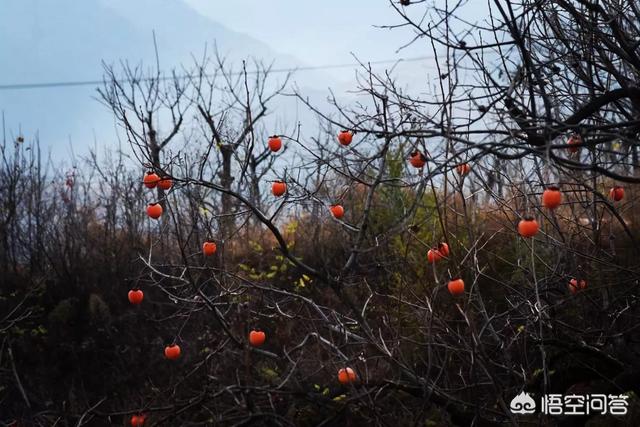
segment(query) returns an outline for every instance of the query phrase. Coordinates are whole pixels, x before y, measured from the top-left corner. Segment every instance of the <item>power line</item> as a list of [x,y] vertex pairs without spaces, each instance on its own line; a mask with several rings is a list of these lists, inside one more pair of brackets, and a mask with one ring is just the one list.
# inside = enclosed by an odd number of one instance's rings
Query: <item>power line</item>
[[[4,84],[0,85],[0,90],[21,90],[47,88],[74,87],[81,86],[93,86],[100,85],[105,81],[101,80],[80,80],[78,81],[63,81],[53,82],[31,83]],[[285,73],[301,71],[308,71],[328,69],[334,69],[354,67],[362,65],[361,63],[345,63],[341,64],[332,64],[313,66],[304,66],[292,68],[282,68],[269,70],[269,73]],[[366,62],[364,65],[380,65],[396,63],[415,62],[433,59],[435,58],[431,56],[422,56],[393,60],[392,59]],[[153,77],[136,79],[136,81],[148,81],[157,79],[162,81],[171,80],[175,78],[184,79],[195,77],[195,75],[186,74],[177,76],[161,76],[157,78]],[[120,79],[118,82],[124,83],[131,82],[132,79]],[[256,74],[263,71],[247,71],[247,74]],[[239,75],[243,72],[234,72],[229,75]]]

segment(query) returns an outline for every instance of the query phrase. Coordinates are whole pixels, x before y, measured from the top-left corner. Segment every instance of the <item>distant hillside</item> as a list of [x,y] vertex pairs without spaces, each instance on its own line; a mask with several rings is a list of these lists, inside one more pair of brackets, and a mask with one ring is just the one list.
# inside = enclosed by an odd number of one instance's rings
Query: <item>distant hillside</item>
[[[233,32],[220,24],[202,16],[180,0],[102,0],[92,1],[58,0],[54,2],[42,0],[2,0],[0,9],[0,84],[100,79],[102,75],[101,60],[111,64],[121,60],[152,65],[154,61],[152,31],[155,31],[160,51],[161,67],[167,70],[184,62],[192,63],[192,55],[200,57],[206,44],[212,53],[214,44],[233,62],[249,56],[256,56],[268,61],[275,60],[278,68],[303,65],[294,58],[279,54],[263,43],[246,35]],[[94,135],[99,144],[111,144],[115,139],[113,121],[104,107],[94,100],[95,88],[86,86],[30,90],[0,90],[0,109],[5,112],[9,136],[16,136],[20,126],[28,139],[38,130],[43,145],[52,147],[56,158],[67,156],[70,139],[76,152],[84,152],[84,147],[94,144]],[[331,84],[325,75],[308,72],[298,78],[300,85],[316,82],[321,90]],[[288,109],[292,102],[283,100],[283,108]]]

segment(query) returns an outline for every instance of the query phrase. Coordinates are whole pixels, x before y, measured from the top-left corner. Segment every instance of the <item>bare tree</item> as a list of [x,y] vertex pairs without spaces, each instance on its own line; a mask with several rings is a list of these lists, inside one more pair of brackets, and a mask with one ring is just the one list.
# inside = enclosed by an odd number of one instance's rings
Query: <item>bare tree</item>
[[[469,1],[389,1],[402,21],[393,31],[411,30],[408,43],[426,45],[438,71],[429,82],[430,94],[409,94],[392,70],[379,73],[363,61],[357,74],[357,103],[346,104],[330,93],[330,112],[311,103],[301,92],[288,93],[288,75],[277,81],[272,66],[253,61],[235,69],[216,54],[168,76],[123,64],[123,77],[108,66],[101,98],[113,112],[140,164],[126,179],[125,167],[113,166],[115,175],[92,160],[91,171],[118,191],[105,197],[88,187],[79,190],[65,220],[51,225],[52,247],[81,260],[90,245],[69,230],[111,230],[110,243],[126,228],[132,234],[125,253],[136,255],[126,264],[114,252],[112,264],[127,265],[125,282],[116,292],[143,289],[146,300],[108,316],[97,290],[88,291],[93,323],[117,325],[127,343],[109,372],[128,372],[136,390],[124,396],[94,394],[65,411],[28,411],[42,425],[62,417],[78,425],[143,418],[152,424],[291,425],[581,425],[597,415],[547,417],[543,414],[514,415],[509,401],[524,390],[538,399],[545,394],[628,394],[629,405],[636,408],[640,370],[637,360],[638,277],[635,214],[638,156],[637,29],[640,13],[635,3],[611,0],[490,1],[480,19]],[[281,137],[286,150],[275,153],[267,148],[267,137],[274,134],[267,109],[287,93],[319,115],[320,133],[293,126]],[[136,177],[148,166],[173,180],[173,189],[151,196],[165,205],[160,221],[140,219],[144,197],[150,197]],[[33,385],[23,380],[19,362],[2,373],[16,388],[15,401],[34,403]],[[15,211],[2,207],[6,259],[12,260],[17,223],[6,219]],[[104,205],[109,228],[86,212],[96,199]],[[19,297],[0,325],[22,318]],[[51,263],[71,283],[74,262]],[[7,200],[25,197],[8,186]],[[217,251],[201,247],[210,240],[221,244]]]

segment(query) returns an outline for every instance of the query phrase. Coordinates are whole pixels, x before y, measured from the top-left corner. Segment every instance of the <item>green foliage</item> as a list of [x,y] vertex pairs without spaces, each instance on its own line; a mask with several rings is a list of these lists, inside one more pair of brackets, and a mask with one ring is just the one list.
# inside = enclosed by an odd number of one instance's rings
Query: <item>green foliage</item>
[[42,336],[46,335],[48,331],[43,325],[38,325],[38,327],[31,330],[31,334],[33,337]]

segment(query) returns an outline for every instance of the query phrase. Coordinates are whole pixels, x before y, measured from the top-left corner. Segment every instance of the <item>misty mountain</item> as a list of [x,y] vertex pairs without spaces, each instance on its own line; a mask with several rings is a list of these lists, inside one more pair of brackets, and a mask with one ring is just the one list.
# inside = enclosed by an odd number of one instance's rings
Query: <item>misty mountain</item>
[[[248,57],[258,57],[269,63],[275,60],[276,68],[304,66],[296,58],[279,53],[260,41],[228,29],[221,24],[199,14],[181,0],[98,0],[92,1],[58,0],[54,2],[42,0],[1,0],[0,10],[0,85],[29,83],[101,80],[103,72],[102,63],[115,64],[122,60],[135,64],[142,63],[149,67],[155,64],[153,31],[158,44],[161,69],[166,72],[183,64],[193,65],[193,57],[201,58],[205,47],[212,54],[215,45],[230,62],[237,63]],[[56,158],[68,156],[71,141],[76,154],[97,142],[99,146],[114,143],[116,136],[113,120],[108,110],[96,100],[96,89],[93,85],[22,90],[0,90],[0,110],[4,111],[7,127],[7,137],[12,138],[22,132],[29,141],[38,132],[43,147],[52,147]],[[305,72],[296,76],[297,83],[314,97],[323,96],[321,91],[331,84],[329,75],[318,72]],[[290,98],[281,101],[278,110],[295,114],[295,104]]]

